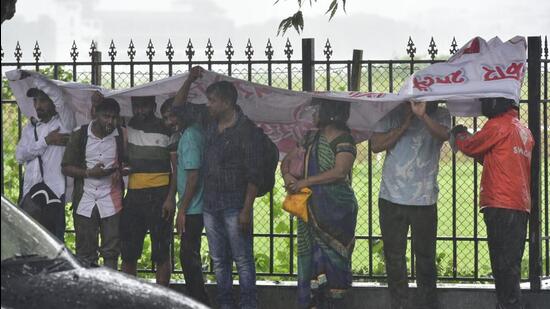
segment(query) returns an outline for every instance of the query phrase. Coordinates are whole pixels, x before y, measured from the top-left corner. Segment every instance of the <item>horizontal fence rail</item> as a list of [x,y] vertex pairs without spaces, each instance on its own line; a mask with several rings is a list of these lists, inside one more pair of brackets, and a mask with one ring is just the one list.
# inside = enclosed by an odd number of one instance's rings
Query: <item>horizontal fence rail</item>
[[[135,86],[184,72],[196,65],[230,76],[276,87],[294,90],[396,92],[411,74],[433,63],[444,61],[448,56],[439,56],[439,50],[432,37],[427,51],[429,59],[418,59],[415,43],[410,37],[405,46],[406,57],[395,60],[363,60],[355,54],[352,60],[332,60],[333,50],[329,40],[324,43],[322,59],[297,59],[289,39],[282,49],[284,59],[274,59],[275,51],[269,39],[262,51],[265,58],[259,60],[250,41],[246,45],[243,59],[236,59],[236,53],[230,39],[222,52],[226,60],[213,60],[214,50],[209,39],[201,58],[190,39],[185,50],[186,59],[174,59],[175,49],[169,40],[163,53],[167,59],[157,60],[158,54],[151,40],[143,53],[147,60],[136,60],[137,51],[132,39],[124,53],[128,58],[123,60],[112,40],[106,53],[99,52],[96,42],[92,42],[86,57],[82,57],[74,41],[69,51],[70,61],[60,62],[41,62],[42,53],[37,41],[32,52],[32,61],[23,61],[23,52],[18,41],[11,61],[5,63],[3,47],[1,73],[17,68],[39,71],[53,79],[97,84],[107,88],[118,89]],[[481,170],[472,160],[460,154],[453,154],[446,144],[441,155],[439,179],[437,258],[439,280],[452,281],[484,282],[492,280],[485,225],[480,223],[483,219],[478,210],[478,195]],[[356,241],[352,267],[355,280],[384,280],[385,272],[380,229],[378,222],[378,193],[384,154],[372,154],[368,141],[358,145],[358,153],[353,172],[353,185],[359,205]],[[274,280],[295,280],[297,271],[296,248],[297,221],[282,210],[281,206],[285,193],[279,175],[277,182],[272,193],[257,200],[254,207],[254,240],[256,264],[259,276]],[[548,159],[548,108],[548,41],[544,36],[540,73],[540,147],[541,151],[540,178],[540,256],[534,256],[543,265],[539,277],[550,277],[550,241]],[[2,157],[1,190],[3,195],[16,202],[22,190],[22,167],[14,160],[15,147],[27,120],[22,116],[7,82],[3,76],[2,81]],[[148,256],[149,244],[146,240],[144,253],[139,263],[141,275],[148,276],[155,269]],[[453,125],[463,124],[474,130],[480,129],[485,122],[484,118],[452,118]],[[212,269],[205,237],[202,250],[204,271],[211,276]],[[66,210],[68,226],[66,241],[74,250],[74,236],[70,211]],[[407,256],[410,277],[415,279],[415,266],[409,236]],[[526,249],[522,266],[522,280],[528,280],[531,256]],[[182,276],[181,266],[175,254],[178,249],[173,249],[173,265],[176,276]],[[521,103],[527,103],[528,75],[521,93]],[[521,104],[520,115],[523,122],[527,123],[527,104]],[[454,38],[446,55],[453,55],[459,48]],[[173,237],[173,248],[179,248],[179,238]],[[311,67],[312,71],[304,72],[304,64]]]

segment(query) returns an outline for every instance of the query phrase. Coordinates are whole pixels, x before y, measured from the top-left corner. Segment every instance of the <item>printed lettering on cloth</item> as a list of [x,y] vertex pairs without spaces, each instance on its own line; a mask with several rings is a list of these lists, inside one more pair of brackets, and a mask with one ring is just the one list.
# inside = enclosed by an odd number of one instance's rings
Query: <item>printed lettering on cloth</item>
[[452,116],[481,116],[480,103],[476,99],[488,97],[503,97],[519,101],[521,86],[526,71],[526,41],[524,37],[517,36],[503,43],[497,36],[487,42],[479,37],[472,39],[447,61],[430,65],[430,66],[413,74],[400,90],[399,95],[410,96],[428,101],[445,99],[449,110]]
[[[479,116],[481,112],[479,98],[496,97],[504,97],[519,101],[521,85],[525,74],[526,64],[526,41],[524,37],[517,36],[505,42],[496,37],[488,41],[478,37],[472,39],[447,61],[433,64],[416,72],[405,81],[398,93],[336,92],[316,92],[312,93],[282,89],[259,84],[204,70],[201,78],[194,82],[190,90],[188,101],[198,104],[205,104],[207,100],[205,93],[207,87],[214,82],[224,80],[232,82],[239,92],[238,102],[244,113],[259,126],[277,145],[281,152],[289,152],[312,126],[310,110],[306,108],[314,97],[352,102],[349,123],[357,143],[368,139],[375,124],[398,105],[409,100],[430,101],[445,100],[452,116]],[[158,116],[161,103],[169,97],[174,97],[189,73],[180,74],[138,86],[114,91],[90,85],[52,80],[36,72],[19,70],[14,70],[6,73],[11,87],[23,113],[29,117],[35,114],[31,98],[26,97],[26,90],[31,87],[38,87],[63,99],[75,115],[76,125],[90,122],[91,94],[99,89],[105,96],[115,98],[121,106],[121,116],[131,117],[131,96],[156,96]]]

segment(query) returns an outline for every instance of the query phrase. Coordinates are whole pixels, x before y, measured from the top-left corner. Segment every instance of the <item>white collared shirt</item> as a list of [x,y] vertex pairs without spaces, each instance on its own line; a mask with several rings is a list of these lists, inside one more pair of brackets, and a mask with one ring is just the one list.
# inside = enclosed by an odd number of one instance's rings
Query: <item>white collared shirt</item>
[[[100,178],[84,178],[83,194],[77,208],[77,214],[90,218],[94,207],[97,206],[101,218],[105,218],[114,215],[122,209],[122,193],[119,170],[108,176]],[[103,138],[96,137],[91,130],[93,122],[88,125],[88,136],[85,153],[86,165],[87,169],[92,169],[97,163],[103,163],[104,168],[118,167],[116,139],[119,134],[117,128],[110,134]]]
[[59,198],[65,193],[66,185],[65,177],[61,171],[61,164],[65,148],[64,146],[46,145],[45,137],[51,132],[59,128],[61,133],[70,133],[62,123],[59,115],[55,115],[46,123],[39,121],[36,126],[38,141],[35,140],[34,127],[30,122],[24,128],[22,132],[21,138],[16,148],[16,159],[19,164],[25,164],[23,192],[24,197],[34,185],[42,181],[42,177],[40,172],[38,156],[42,157],[44,176],[44,181]]

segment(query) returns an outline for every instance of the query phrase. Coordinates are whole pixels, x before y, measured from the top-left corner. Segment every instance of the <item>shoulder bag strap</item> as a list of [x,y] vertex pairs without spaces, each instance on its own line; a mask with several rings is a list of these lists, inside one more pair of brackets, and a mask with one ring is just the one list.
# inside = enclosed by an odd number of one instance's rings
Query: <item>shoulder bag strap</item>
[[[40,172],[42,179],[43,182],[44,180],[43,164],[41,156],[39,154],[38,158],[39,162],[39,166]],[[32,122],[32,124],[34,128],[34,133],[35,141],[38,141],[37,128],[37,127],[36,123]]]

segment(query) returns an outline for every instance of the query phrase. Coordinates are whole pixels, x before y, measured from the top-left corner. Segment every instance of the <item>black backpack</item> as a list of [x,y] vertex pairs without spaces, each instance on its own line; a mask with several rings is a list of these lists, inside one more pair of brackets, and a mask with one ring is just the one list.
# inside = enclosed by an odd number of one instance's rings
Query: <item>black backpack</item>
[[279,161],[279,151],[277,147],[273,141],[265,134],[262,128],[257,127],[258,132],[261,136],[262,146],[263,151],[262,166],[262,182],[259,186],[257,196],[262,196],[267,193],[272,191],[275,184],[275,177],[276,171]]
[[248,125],[242,127],[251,135],[245,134],[254,141],[258,143],[262,150],[261,175],[261,181],[258,187],[257,197],[260,197],[272,191],[275,184],[275,175],[279,160],[279,151],[277,147],[265,133],[262,128],[258,127],[255,123],[248,119],[247,118]]

